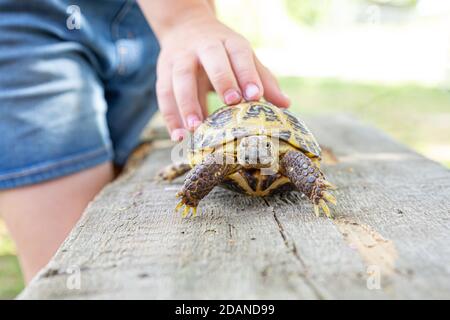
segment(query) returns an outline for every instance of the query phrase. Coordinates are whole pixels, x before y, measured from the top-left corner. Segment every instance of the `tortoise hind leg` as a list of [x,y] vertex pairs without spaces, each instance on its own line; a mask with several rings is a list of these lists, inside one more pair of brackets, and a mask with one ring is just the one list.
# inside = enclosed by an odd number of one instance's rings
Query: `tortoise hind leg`
[[156,178],[158,180],[164,180],[171,181],[187,172],[191,169],[190,165],[185,163],[181,163],[179,164],[172,164],[167,166],[161,170],[157,173]]
[[288,151],[281,160],[280,167],[282,173],[290,179],[293,184],[313,202],[315,215],[320,216],[320,209],[323,210],[327,217],[332,218],[333,216],[328,207],[327,202],[334,204],[336,204],[336,199],[328,190],[336,188],[331,183],[326,180],[323,174],[316,164],[309,158],[301,152],[297,151]]
[[229,174],[238,169],[239,165],[234,164],[218,163],[217,159],[214,155],[210,155],[205,158],[203,162],[195,166],[186,177],[181,191],[177,193],[177,197],[182,198],[176,207],[177,211],[183,207],[185,207],[182,214],[184,218],[189,214],[191,209],[194,216],[196,215],[196,209],[199,203],[213,188],[221,183]]

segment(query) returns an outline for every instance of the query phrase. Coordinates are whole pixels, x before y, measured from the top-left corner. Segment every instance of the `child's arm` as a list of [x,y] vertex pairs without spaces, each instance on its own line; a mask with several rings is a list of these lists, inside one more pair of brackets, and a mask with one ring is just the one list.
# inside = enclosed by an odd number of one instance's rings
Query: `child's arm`
[[207,114],[205,100],[210,84],[226,104],[230,105],[238,103],[242,97],[247,100],[258,100],[263,96],[269,101],[281,107],[288,107],[289,99],[280,91],[277,81],[267,68],[260,63],[247,40],[217,20],[211,0],[137,0],[159,40],[161,47],[157,71],[157,93],[159,106],[173,139],[179,141],[182,137],[182,128],[193,129],[198,126]]

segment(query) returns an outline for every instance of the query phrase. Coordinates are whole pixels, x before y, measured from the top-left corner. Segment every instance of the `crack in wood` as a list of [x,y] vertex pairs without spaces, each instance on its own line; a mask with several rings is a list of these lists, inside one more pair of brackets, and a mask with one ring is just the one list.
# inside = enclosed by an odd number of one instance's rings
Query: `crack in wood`
[[229,240],[232,240],[233,239],[232,230],[233,228],[234,230],[234,226],[232,224],[228,223],[228,230]]
[[305,282],[310,288],[318,299],[322,300],[326,299],[324,297],[308,276],[308,271],[307,267],[305,263],[300,255],[296,245],[293,241],[289,239],[289,237],[277,215],[275,208],[271,206],[267,199],[262,198],[265,204],[271,209],[275,223],[282,239],[284,244],[288,250],[293,256],[295,260],[299,263],[304,272],[300,272],[299,275],[303,278]]

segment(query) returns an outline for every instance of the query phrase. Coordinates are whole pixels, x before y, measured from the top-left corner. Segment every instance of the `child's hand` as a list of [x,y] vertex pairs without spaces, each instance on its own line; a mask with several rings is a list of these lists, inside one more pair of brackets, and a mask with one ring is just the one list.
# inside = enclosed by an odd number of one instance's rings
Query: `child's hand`
[[206,94],[212,87],[227,105],[237,104],[243,99],[250,101],[258,100],[262,97],[280,107],[288,107],[290,102],[288,98],[280,91],[277,81],[267,68],[263,66],[256,57],[248,41],[244,38],[218,21],[213,14],[206,14],[201,10],[197,11],[193,10],[181,17],[169,28],[158,34],[161,47],[157,71],[157,95],[160,109],[168,127],[173,140],[181,140],[183,136],[183,127],[193,131],[207,115],[206,104]]

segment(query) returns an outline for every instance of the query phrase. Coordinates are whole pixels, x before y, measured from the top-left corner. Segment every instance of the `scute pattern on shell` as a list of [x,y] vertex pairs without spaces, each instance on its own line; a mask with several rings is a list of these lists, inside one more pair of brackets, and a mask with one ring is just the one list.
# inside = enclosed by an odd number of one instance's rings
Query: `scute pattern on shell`
[[234,108],[226,107],[222,107],[208,117],[205,121],[205,123],[209,126],[213,128],[221,128],[231,120],[236,112],[232,109]]
[[256,104],[250,104],[243,118],[245,120],[252,118],[257,118],[262,114],[264,114],[266,122],[267,121],[280,121],[279,117],[278,116],[275,112],[272,106],[259,103],[254,103]]
[[320,147],[312,134],[303,122],[296,116],[292,113],[284,109],[281,109],[267,102],[248,102],[230,107],[226,106],[219,109],[209,116],[196,130],[191,140],[189,151],[191,155],[208,148],[212,149],[227,142],[247,136],[252,135],[269,135],[282,140],[305,153],[309,158],[320,157],[321,153]]

